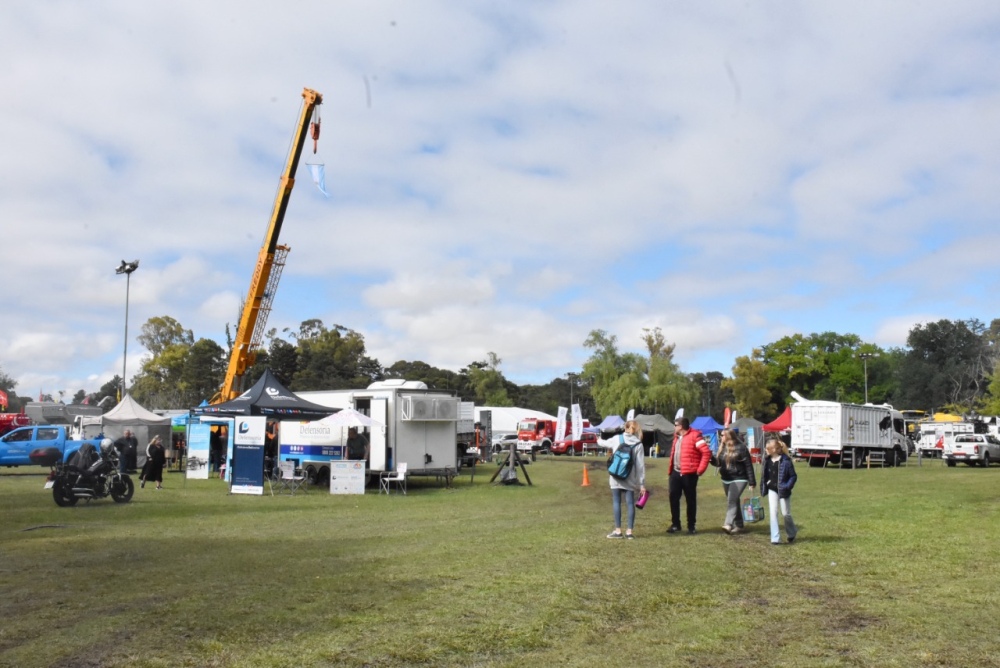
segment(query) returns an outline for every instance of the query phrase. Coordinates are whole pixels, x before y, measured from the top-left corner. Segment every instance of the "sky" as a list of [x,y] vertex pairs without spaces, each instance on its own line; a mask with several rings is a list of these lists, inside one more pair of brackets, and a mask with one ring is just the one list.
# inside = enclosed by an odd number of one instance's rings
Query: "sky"
[[[17,394],[94,392],[122,370],[128,300],[126,375],[130,380],[148,354],[135,339],[149,317],[170,316],[195,335],[224,343],[247,292],[300,111],[303,87],[323,94],[319,149],[308,146],[301,162],[325,165],[326,198],[301,164],[279,240],[291,248],[267,325],[282,332],[312,318],[356,330],[382,365],[417,360],[456,371],[495,352],[506,377],[519,384],[542,383],[579,370],[591,353],[583,344],[593,329],[615,336],[621,352],[644,352],[643,330],[660,327],[683,372],[731,371],[735,359],[788,335],[837,331],[886,348],[905,346],[908,331],[924,322],[998,317],[1000,176],[1000,3],[820,0],[808,3],[548,0],[518,1],[375,0],[255,2],[11,0],[0,4],[0,188],[4,299],[0,331],[0,371],[17,381]],[[114,269],[135,258],[141,265],[128,280]]]

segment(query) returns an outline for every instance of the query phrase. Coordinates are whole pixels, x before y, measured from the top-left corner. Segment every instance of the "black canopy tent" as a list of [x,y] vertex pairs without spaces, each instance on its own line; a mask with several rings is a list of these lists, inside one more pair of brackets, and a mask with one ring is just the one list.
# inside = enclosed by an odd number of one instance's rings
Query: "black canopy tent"
[[257,382],[242,394],[234,399],[219,404],[199,406],[191,409],[192,415],[219,416],[265,416],[270,418],[309,421],[316,420],[337,413],[340,409],[323,406],[300,398],[282,385],[268,368]]

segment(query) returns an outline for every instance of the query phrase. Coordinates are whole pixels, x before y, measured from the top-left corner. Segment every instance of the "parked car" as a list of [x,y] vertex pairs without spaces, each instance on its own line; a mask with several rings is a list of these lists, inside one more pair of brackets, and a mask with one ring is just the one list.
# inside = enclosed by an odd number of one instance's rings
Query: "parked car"
[[970,466],[979,465],[987,468],[991,462],[1000,462],[1000,440],[991,434],[967,434],[957,434],[950,442],[946,441],[944,448],[943,456],[948,466],[953,467],[960,461]]
[[494,453],[509,449],[509,448],[512,443],[516,444],[518,437],[516,433],[512,433],[508,434],[504,434],[498,437],[495,437],[492,444]]
[[553,454],[574,456],[584,454],[585,448],[588,450],[593,450],[597,448],[598,435],[593,433],[583,432],[580,440],[574,440],[571,438],[556,441],[550,449]]

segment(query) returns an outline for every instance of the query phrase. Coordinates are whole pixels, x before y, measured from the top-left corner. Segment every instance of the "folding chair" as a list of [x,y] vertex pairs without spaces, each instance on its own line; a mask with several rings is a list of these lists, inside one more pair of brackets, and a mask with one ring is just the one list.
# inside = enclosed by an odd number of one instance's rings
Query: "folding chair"
[[306,476],[299,471],[297,472],[295,466],[295,462],[284,460],[279,463],[281,490],[287,490],[292,495],[299,490],[306,491],[303,487],[307,480]]
[[396,466],[396,471],[383,473],[380,479],[381,488],[379,493],[383,492],[389,494],[393,483],[406,496],[407,478],[407,464],[404,462],[398,462]]

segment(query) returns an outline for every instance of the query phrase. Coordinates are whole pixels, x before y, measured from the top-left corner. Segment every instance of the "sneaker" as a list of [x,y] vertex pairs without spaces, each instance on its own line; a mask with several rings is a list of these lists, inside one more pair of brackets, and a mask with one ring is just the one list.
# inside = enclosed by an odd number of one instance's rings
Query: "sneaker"
[[681,530],[679,526],[675,526],[671,525],[667,530],[667,533],[676,533],[680,531]]
[[790,544],[795,542],[797,536],[792,536],[788,538],[788,543]]
[[771,544],[775,546],[779,546],[781,545],[780,541],[777,542],[773,542],[773,540]]
[[692,527],[693,528],[688,529],[688,534],[693,535],[697,534],[697,530],[696,529]]
[[630,533],[628,533],[624,536],[629,540],[633,540],[635,538],[634,534]]
[[612,539],[621,539],[625,537],[622,533],[613,531],[607,535],[607,538]]
[[730,535],[736,535],[740,533],[742,528],[738,527],[733,527],[729,532]]
[[725,533],[729,534],[733,531],[733,527],[732,527],[728,525],[723,525],[721,528]]
[[140,484],[140,488],[144,488],[145,484],[145,480],[142,480]]

